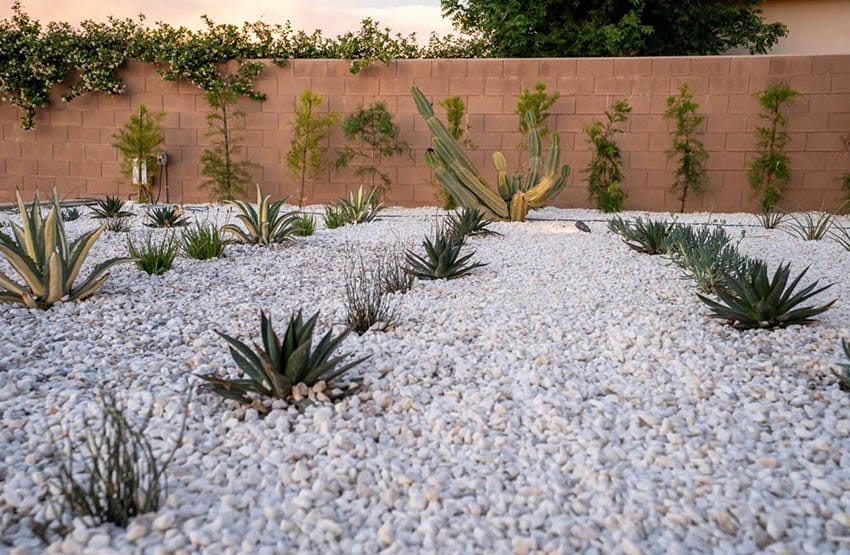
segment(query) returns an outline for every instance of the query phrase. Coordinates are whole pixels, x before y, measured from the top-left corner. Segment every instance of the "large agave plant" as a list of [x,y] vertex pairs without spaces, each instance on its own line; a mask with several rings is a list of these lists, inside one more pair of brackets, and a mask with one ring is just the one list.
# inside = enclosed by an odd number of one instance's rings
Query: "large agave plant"
[[224,226],[221,230],[231,233],[238,242],[244,243],[268,245],[285,241],[291,238],[294,232],[292,224],[293,219],[297,217],[298,213],[281,213],[281,209],[286,199],[270,203],[270,196],[263,197],[259,185],[257,185],[257,204],[256,208],[246,201],[226,201],[230,204],[236,206],[240,213],[237,217],[244,225],[246,229],[244,231],[236,225],[230,224]]
[[425,257],[408,250],[404,253],[408,264],[407,272],[420,279],[456,279],[466,275],[476,268],[484,266],[484,263],[467,263],[475,253],[474,251],[463,256],[459,256],[464,244],[464,237],[458,237],[438,228],[434,241],[428,238],[423,241],[423,245],[426,252]]
[[379,202],[377,189],[372,189],[369,193],[365,193],[361,185],[356,192],[350,191],[347,198],[340,199],[336,204],[346,222],[357,224],[362,223],[367,223],[375,220],[378,214],[383,208],[383,203]]
[[66,237],[58,199],[54,193],[52,205],[47,217],[43,218],[37,194],[29,212],[18,193],[17,201],[22,220],[22,225],[12,224],[13,237],[0,233],[0,251],[24,282],[20,284],[0,271],[0,302],[14,302],[21,303],[28,307],[46,309],[60,301],[75,301],[84,299],[95,293],[109,277],[108,269],[117,264],[134,260],[130,258],[113,258],[98,264],[81,284],[75,286],[75,281],[90,250],[105,229],[105,224],[94,230],[84,234],[70,244]]
[[609,230],[619,235],[624,243],[630,248],[638,252],[653,255],[663,254],[667,252],[669,244],[668,240],[675,227],[675,223],[668,223],[662,220],[652,220],[648,218],[645,220],[640,216],[630,223],[617,216],[608,221]]
[[315,314],[305,322],[300,311],[291,317],[282,341],[273,329],[271,318],[265,312],[261,312],[261,333],[263,349],[255,344],[253,350],[249,345],[219,331],[215,332],[227,342],[231,354],[238,367],[246,374],[247,379],[230,379],[209,375],[198,376],[208,382],[207,388],[223,397],[246,403],[252,403],[252,394],[287,400],[292,394],[293,387],[300,383],[311,387],[322,380],[329,384],[369,357],[364,357],[342,364],[349,354],[331,357],[350,331],[345,332],[335,337],[328,331],[313,349],[312,345],[314,329],[319,313]]
[[427,163],[433,170],[438,181],[448,190],[461,206],[473,208],[480,207],[488,217],[514,221],[525,221],[529,208],[541,207],[560,192],[565,184],[571,168],[567,165],[560,166],[560,139],[558,133],[553,133],[550,151],[545,164],[541,156],[540,136],[533,115],[527,112],[524,117],[529,129],[527,141],[529,157],[529,171],[525,178],[518,172],[511,177],[508,176],[506,158],[498,151],[492,157],[498,174],[497,193],[488,185],[472,162],[434,113],[432,105],[415,85],[411,90],[418,110],[425,120],[433,136],[433,148],[427,151],[425,157]]
[[813,317],[826,311],[834,304],[835,300],[820,306],[798,306],[829,288],[832,284],[817,288],[818,280],[795,293],[795,289],[808,270],[808,267],[789,283],[790,271],[790,264],[780,264],[771,279],[768,275],[767,266],[763,261],[754,261],[746,273],[740,276],[724,276],[723,285],[716,290],[718,301],[698,294],[699,298],[707,305],[715,317],[731,322],[738,328],[772,328],[813,323]]

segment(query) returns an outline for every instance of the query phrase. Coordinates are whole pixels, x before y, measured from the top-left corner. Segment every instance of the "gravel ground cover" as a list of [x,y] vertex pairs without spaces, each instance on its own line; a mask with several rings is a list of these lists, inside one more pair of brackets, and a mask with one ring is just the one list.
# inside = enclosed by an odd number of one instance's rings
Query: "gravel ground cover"
[[[355,370],[364,387],[345,400],[296,408],[277,402],[266,416],[199,390],[198,373],[238,374],[217,329],[248,341],[258,339],[260,308],[269,310],[280,327],[297,308],[321,312],[322,331],[343,320],[345,271],[352,260],[417,245],[443,212],[432,209],[390,209],[381,221],[331,230],[278,247],[229,246],[223,259],[201,262],[181,257],[165,275],[153,278],[126,264],[115,269],[103,289],[89,300],[41,311],[0,304],[0,552],[22,553],[534,553],[850,553],[850,396],[838,388],[829,370],[842,358],[839,340],[850,336],[850,255],[833,241],[805,242],[783,231],[735,225],[756,223],[750,214],[713,215],[735,235],[746,232],[740,250],[776,264],[789,260],[795,273],[810,265],[806,279],[836,283],[816,300],[840,300],[816,325],[767,331],[739,331],[710,318],[693,287],[668,260],[633,253],[609,232],[596,211],[547,209],[532,213],[534,218],[587,220],[593,233],[579,233],[569,221],[543,221],[493,225],[503,236],[470,239],[468,245],[487,266],[458,281],[419,282],[399,299],[401,319],[393,330],[348,336],[342,350],[372,357]],[[136,422],[150,412],[147,433],[158,453],[172,448],[185,412],[188,428],[169,471],[169,492],[158,512],[136,517],[125,530],[109,524],[90,529],[79,519],[68,536],[43,544],[32,524],[56,518],[46,488],[57,470],[50,460],[50,431],[80,423],[98,386],[116,389]],[[126,253],[126,234],[105,233],[86,264]],[[192,216],[223,223],[231,217],[225,209],[199,207]],[[73,236],[96,225],[86,214],[66,227]],[[142,238],[147,231],[136,217],[131,235]],[[707,214],[682,216],[679,221],[706,222]]]

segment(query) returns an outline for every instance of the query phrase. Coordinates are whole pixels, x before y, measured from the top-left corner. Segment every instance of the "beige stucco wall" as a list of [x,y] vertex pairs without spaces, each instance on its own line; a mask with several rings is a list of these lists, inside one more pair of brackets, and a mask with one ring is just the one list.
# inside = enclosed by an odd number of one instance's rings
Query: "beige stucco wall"
[[770,22],[781,21],[789,27],[789,35],[781,41],[770,53],[777,54],[811,55],[820,54],[843,54],[850,53],[850,0],[767,0],[762,7],[766,18]]

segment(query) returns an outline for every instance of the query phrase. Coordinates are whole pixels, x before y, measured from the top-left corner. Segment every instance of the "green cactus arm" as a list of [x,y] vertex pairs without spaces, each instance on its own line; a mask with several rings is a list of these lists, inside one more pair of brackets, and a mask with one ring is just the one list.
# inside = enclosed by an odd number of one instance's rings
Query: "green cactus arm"
[[[504,200],[487,185],[475,171],[471,171],[461,164],[453,164],[452,153],[453,149],[442,141],[435,137],[433,140],[436,157],[440,159],[441,163],[457,176],[460,183],[479,199],[479,203],[502,219],[506,219],[508,215],[507,207]],[[456,142],[454,145],[457,149]]]

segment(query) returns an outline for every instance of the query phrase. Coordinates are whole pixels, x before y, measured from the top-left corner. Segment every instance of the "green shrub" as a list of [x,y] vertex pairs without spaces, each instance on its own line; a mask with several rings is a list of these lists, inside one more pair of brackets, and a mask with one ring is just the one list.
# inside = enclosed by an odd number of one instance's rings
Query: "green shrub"
[[114,265],[131,261],[126,258],[112,258],[95,266],[88,277],[79,285],[74,284],[91,249],[105,229],[105,225],[83,234],[70,244],[67,240],[58,199],[54,191],[51,209],[43,219],[37,193],[29,211],[16,191],[18,208],[22,222],[20,226],[12,222],[13,237],[0,232],[0,252],[24,283],[19,283],[0,271],[0,302],[20,303],[29,308],[47,309],[57,302],[78,301],[93,295],[103,284],[109,276],[108,270]]
[[289,400],[295,386],[303,383],[309,388],[322,381],[330,384],[369,357],[364,357],[345,364],[340,363],[350,355],[332,356],[351,330],[334,337],[329,330],[313,348],[313,333],[319,314],[315,314],[305,322],[300,311],[291,317],[282,341],[273,329],[271,318],[265,312],[261,312],[261,335],[263,350],[257,346],[253,349],[247,344],[221,332],[216,331],[226,342],[237,367],[246,375],[248,379],[231,379],[208,375],[198,376],[207,382],[207,388],[218,395],[244,403],[252,403],[254,395]]
[[161,147],[164,142],[164,135],[162,127],[162,122],[165,116],[165,112],[151,113],[145,105],[141,103],[137,114],[131,114],[129,120],[117,133],[113,134],[113,146],[118,150],[122,157],[121,171],[132,184],[138,188],[140,202],[153,202],[152,184],[158,173],[157,155],[161,152]]
[[408,264],[407,271],[412,275],[420,279],[454,279],[462,277],[468,274],[473,270],[487,264],[467,262],[475,255],[474,251],[463,256],[459,256],[464,245],[465,237],[452,236],[445,229],[437,228],[434,239],[425,238],[423,245],[425,252],[424,256],[417,254],[410,250],[406,251],[405,256]]
[[297,236],[304,237],[313,235],[315,231],[316,225],[315,217],[311,214],[298,214],[292,221],[293,234]]
[[545,137],[549,132],[547,121],[550,115],[549,110],[552,106],[560,97],[560,92],[556,91],[550,95],[546,92],[546,84],[542,82],[537,82],[534,87],[534,92],[530,92],[527,88],[523,89],[517,100],[517,104],[515,112],[519,117],[519,132],[526,134],[531,130],[526,119],[526,113],[530,112],[534,118],[535,126],[541,138]]
[[668,96],[667,101],[667,109],[664,115],[666,120],[674,122],[675,126],[672,136],[672,147],[668,152],[668,156],[677,158],[678,162],[675,181],[672,188],[680,200],[680,211],[684,212],[685,204],[688,194],[700,195],[704,194],[708,187],[708,176],[706,168],[706,162],[709,156],[700,137],[705,119],[704,115],[699,112],[699,104],[693,100],[693,92],[686,83],[680,87],[678,96]]
[[305,199],[305,188],[307,181],[318,178],[328,165],[325,156],[327,149],[325,143],[331,132],[331,128],[338,118],[336,113],[329,111],[323,114],[317,113],[323,101],[321,96],[307,90],[300,97],[297,103],[293,103],[295,117],[292,128],[291,145],[286,157],[286,165],[300,185],[299,206],[303,206]]
[[[55,456],[59,467],[59,494],[63,507],[93,527],[108,522],[124,528],[133,517],[159,510],[161,499],[167,496],[167,470],[183,440],[186,423],[185,419],[172,449],[165,457],[155,457],[152,444],[145,434],[130,423],[124,413],[124,408],[111,393],[103,392],[98,397],[100,408],[99,415],[83,419],[82,433],[76,434],[80,439],[72,441],[70,428],[62,431],[67,438],[64,447],[57,443]],[[81,458],[83,472],[76,467]]]
[[620,100],[615,102],[612,109],[605,112],[606,122],[595,121],[583,128],[593,152],[591,161],[586,169],[590,199],[596,202],[598,209],[604,212],[618,212],[622,210],[627,196],[620,186],[623,179],[621,150],[615,140],[616,133],[623,133],[617,126],[627,121],[632,108],[626,100]]
[[709,308],[715,317],[732,323],[739,328],[772,328],[813,323],[813,317],[825,312],[834,304],[835,300],[820,306],[798,306],[832,286],[832,284],[817,288],[818,280],[795,293],[795,289],[808,270],[808,267],[789,283],[790,271],[790,264],[780,264],[772,278],[769,277],[766,264],[760,260],[753,263],[745,274],[737,276],[724,276],[722,284],[716,291],[718,301],[699,294],[698,296]]
[[196,223],[192,226],[182,231],[180,240],[182,249],[185,255],[193,259],[200,260],[207,260],[217,258],[223,254],[226,244],[222,232],[218,227],[211,223]]
[[146,237],[144,245],[137,247],[129,237],[127,243],[128,250],[137,268],[151,275],[161,275],[170,269],[176,257],[178,248],[177,244],[172,234],[167,235],[158,243],[154,242],[152,238],[152,234],[149,233]]
[[755,95],[764,110],[759,116],[767,125],[757,127],[758,147],[760,154],[752,163],[749,173],[749,185],[758,196],[762,212],[767,213],[773,212],[780,203],[784,190],[791,178],[790,160],[784,150],[790,139],[786,131],[787,117],[783,110],[802,94],[793,89],[786,83],[778,83]]

